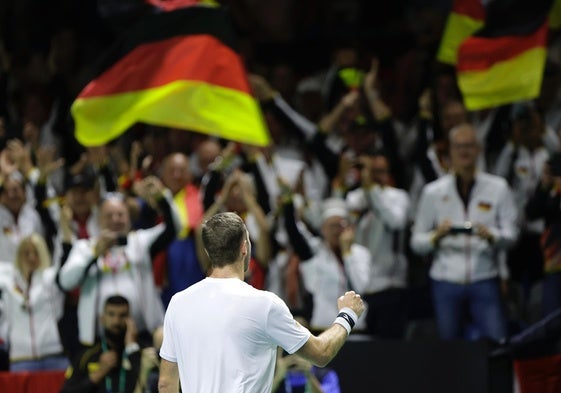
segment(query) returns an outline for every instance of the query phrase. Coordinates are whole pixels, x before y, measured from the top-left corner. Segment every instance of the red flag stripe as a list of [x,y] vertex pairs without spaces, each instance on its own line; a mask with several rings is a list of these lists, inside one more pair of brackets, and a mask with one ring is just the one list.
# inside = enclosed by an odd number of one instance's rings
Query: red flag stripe
[[544,23],[535,33],[530,36],[512,36],[488,38],[475,36],[467,39],[459,48],[457,70],[458,72],[471,71],[478,71],[487,69],[494,64],[513,58],[530,49],[538,47],[545,47],[548,33],[547,23]]
[[145,0],[150,4],[163,10],[167,12],[172,11],[179,8],[194,6],[202,4],[215,3],[211,1],[199,0]]
[[[209,35],[177,36],[166,40],[140,45],[116,63],[99,77],[86,86],[80,94],[78,98],[87,98],[142,90],[162,86],[178,80],[200,81],[236,90],[250,94],[250,88],[246,77],[240,79],[240,75],[246,76],[243,65],[238,54],[215,38]],[[145,76],[140,79],[138,75]],[[208,64],[214,65],[209,68]]]
[[468,16],[473,19],[480,20],[484,20],[486,15],[485,8],[482,3],[482,0],[456,0],[453,5],[452,12],[463,15]]

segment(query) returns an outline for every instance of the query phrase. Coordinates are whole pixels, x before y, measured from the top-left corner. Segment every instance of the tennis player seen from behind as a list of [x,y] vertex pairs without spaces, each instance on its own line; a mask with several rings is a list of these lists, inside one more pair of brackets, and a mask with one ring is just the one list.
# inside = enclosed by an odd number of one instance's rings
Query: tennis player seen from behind
[[202,240],[212,264],[212,271],[210,276],[173,296],[165,314],[163,343],[160,352],[162,362],[160,368],[159,393],[178,393],[180,383],[183,392],[212,393],[267,393],[271,392],[277,351],[279,346],[289,353],[296,353],[321,368],[326,365],[336,356],[365,307],[361,297],[350,290],[338,299],[339,314],[335,318],[333,325],[317,336],[295,321],[285,303],[276,295],[270,292],[255,289],[243,281],[251,253],[251,245],[244,222],[237,214],[229,212],[215,215],[202,224]]

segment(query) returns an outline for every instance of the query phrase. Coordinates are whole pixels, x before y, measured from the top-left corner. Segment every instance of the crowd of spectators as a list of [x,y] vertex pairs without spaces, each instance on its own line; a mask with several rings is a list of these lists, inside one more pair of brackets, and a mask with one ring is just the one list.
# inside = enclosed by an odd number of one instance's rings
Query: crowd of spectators
[[[236,211],[245,221],[254,246],[245,281],[258,288],[271,290],[283,298],[292,310],[318,332],[330,324],[337,296],[351,289],[364,295],[369,308],[355,330],[378,339],[412,340],[418,337],[473,340],[485,338],[501,342],[561,306],[561,204],[561,63],[559,38],[551,39],[541,94],[537,99],[475,112],[465,110],[453,71],[433,61],[443,19],[433,18],[434,23],[415,35],[416,40],[402,56],[385,59],[385,54],[348,40],[332,47],[325,65],[304,74],[286,62],[263,62],[246,47],[244,53],[251,87],[262,108],[273,142],[265,148],[247,145],[189,131],[138,124],[105,146],[81,147],[73,137],[69,104],[83,84],[97,39],[84,39],[84,29],[63,26],[37,41],[19,35],[0,41],[0,347],[4,354],[2,369],[21,370],[63,369],[87,346],[94,346],[105,333],[100,320],[108,298],[123,296],[134,327],[135,344],[128,351],[142,351],[143,358],[134,361],[147,392],[154,359],[155,334],[163,321],[163,314],[172,295],[205,277],[210,265],[200,242],[199,223],[219,211]],[[114,368],[123,367],[118,359],[106,361]]]

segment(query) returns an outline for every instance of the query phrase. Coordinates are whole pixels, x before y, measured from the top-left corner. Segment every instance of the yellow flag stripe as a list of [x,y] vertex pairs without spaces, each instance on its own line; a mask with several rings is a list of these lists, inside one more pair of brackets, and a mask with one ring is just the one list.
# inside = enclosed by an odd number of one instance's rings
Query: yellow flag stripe
[[257,101],[250,95],[240,91],[198,81],[179,80],[154,88],[105,96],[88,98],[80,98],[75,101],[71,109],[75,122],[75,136],[80,143],[86,146],[93,146],[105,144],[120,135],[136,122],[143,122],[151,124],[195,131],[227,139],[264,147],[269,144],[270,138]]
[[452,12],[448,17],[437,55],[437,59],[441,62],[448,64],[455,65],[457,62],[458,49],[462,42],[478,30],[483,27],[484,22],[481,20],[474,19],[468,16]]
[[468,110],[476,110],[488,108],[522,100],[532,99],[539,96],[546,56],[546,48],[538,47],[527,51],[511,59],[496,64],[487,70],[477,71],[465,71],[458,74],[458,83],[464,97],[464,101]]
[[188,223],[189,223],[189,219],[188,215],[187,206],[185,202],[185,190],[184,188],[178,192],[174,197],[174,202],[177,209],[181,224],[181,229],[180,233],[176,237],[180,239],[185,239],[188,235],[190,229]]

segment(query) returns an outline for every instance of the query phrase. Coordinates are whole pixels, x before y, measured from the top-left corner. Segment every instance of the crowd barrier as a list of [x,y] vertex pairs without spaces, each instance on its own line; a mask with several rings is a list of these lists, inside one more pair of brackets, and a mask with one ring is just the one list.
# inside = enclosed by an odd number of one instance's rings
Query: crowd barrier
[[538,359],[514,360],[507,356],[491,357],[488,345],[482,342],[444,342],[431,340],[425,341],[377,341],[361,335],[351,336],[347,342],[330,365],[339,375],[342,393],[409,393],[413,392],[428,393],[534,393],[561,393],[561,355],[550,356]]
[[[335,368],[339,376],[342,393],[451,393],[515,393],[515,380],[518,386],[516,393],[561,393],[561,354],[547,357],[512,361],[508,356],[490,358],[488,347],[484,343],[462,342],[410,341],[377,341],[364,336],[352,335],[329,367]],[[22,372],[18,373],[0,372],[0,393],[58,393],[64,380],[64,372]]]
[[5,393],[57,393],[59,392],[64,380],[64,372],[58,371],[43,371],[39,372],[19,372],[15,373],[5,372],[0,372],[0,392]]

